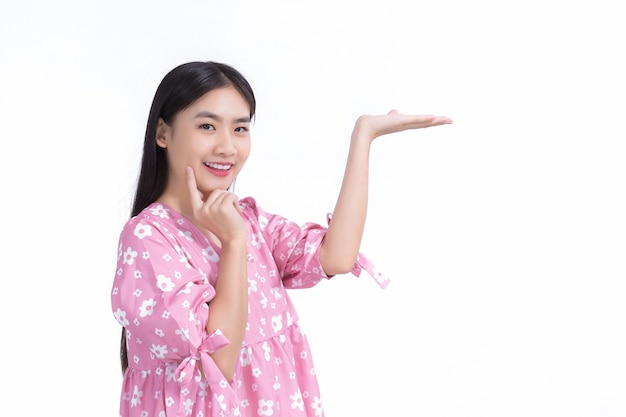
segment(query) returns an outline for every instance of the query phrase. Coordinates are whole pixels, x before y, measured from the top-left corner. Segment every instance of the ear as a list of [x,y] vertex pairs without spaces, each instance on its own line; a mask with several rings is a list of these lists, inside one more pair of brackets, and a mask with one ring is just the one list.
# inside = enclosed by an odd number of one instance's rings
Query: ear
[[163,148],[167,148],[167,138],[169,134],[169,127],[162,118],[159,118],[157,126],[156,134],[156,138],[155,138],[157,146]]

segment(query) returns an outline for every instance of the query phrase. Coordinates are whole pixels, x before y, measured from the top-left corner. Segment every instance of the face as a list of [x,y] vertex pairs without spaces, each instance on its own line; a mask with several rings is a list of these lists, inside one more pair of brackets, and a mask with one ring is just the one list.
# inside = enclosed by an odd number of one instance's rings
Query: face
[[215,189],[226,189],[232,184],[244,165],[250,153],[250,108],[246,101],[234,87],[226,87],[213,90],[207,93],[187,108],[176,115],[170,126],[160,120],[157,132],[157,145],[166,149],[169,168],[169,176],[164,196],[182,198],[186,192],[185,169],[187,165],[191,166],[195,174],[198,189],[206,196]]

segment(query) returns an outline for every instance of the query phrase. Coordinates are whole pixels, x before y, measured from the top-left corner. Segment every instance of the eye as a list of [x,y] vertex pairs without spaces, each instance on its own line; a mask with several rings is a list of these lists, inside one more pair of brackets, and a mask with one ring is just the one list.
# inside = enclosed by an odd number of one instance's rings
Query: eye
[[211,124],[205,123],[200,125],[199,128],[205,130],[215,130],[215,127]]
[[240,133],[244,133],[249,131],[250,130],[246,127],[241,126],[236,128],[235,127],[235,132]]

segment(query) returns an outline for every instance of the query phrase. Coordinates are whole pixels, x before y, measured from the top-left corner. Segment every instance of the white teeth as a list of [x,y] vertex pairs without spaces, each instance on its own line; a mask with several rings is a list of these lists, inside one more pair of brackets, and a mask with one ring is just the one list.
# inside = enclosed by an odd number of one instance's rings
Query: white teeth
[[225,165],[214,163],[205,163],[206,166],[214,169],[225,170],[226,170],[230,169],[232,165]]

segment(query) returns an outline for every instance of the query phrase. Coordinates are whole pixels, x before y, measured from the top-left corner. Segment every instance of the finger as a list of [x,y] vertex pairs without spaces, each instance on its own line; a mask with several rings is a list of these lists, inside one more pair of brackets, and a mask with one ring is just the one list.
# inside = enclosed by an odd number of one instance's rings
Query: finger
[[243,211],[239,203],[239,201],[237,197],[233,203],[237,211],[240,215],[243,215]]
[[432,123],[438,125],[447,124],[451,124],[453,121],[450,117],[444,116],[437,116],[433,119]]
[[237,197],[233,194],[225,190],[216,189],[211,192],[207,199],[205,203],[205,207],[208,207],[211,211],[215,210],[222,211],[229,206],[234,204],[233,201],[236,201]]
[[190,200],[194,209],[201,208],[203,203],[202,198],[202,193],[198,190],[194,172],[190,166],[186,166],[186,182],[190,197]]

